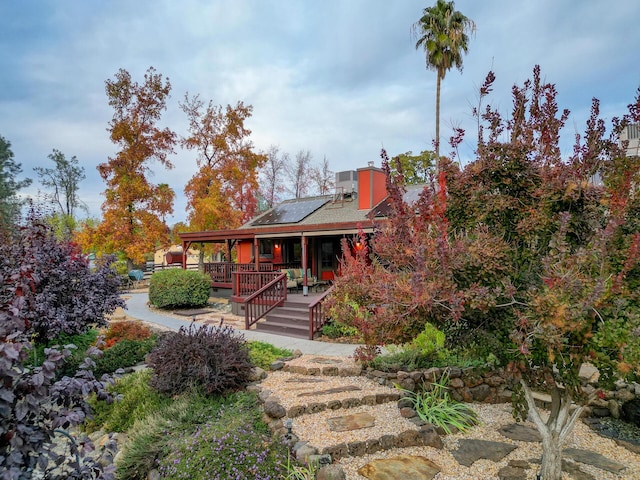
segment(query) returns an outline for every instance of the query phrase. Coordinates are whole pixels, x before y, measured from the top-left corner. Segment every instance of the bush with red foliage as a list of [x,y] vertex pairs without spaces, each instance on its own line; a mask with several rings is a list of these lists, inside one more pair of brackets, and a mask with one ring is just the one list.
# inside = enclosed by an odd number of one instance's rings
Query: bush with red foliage
[[123,340],[144,340],[150,338],[152,334],[151,328],[139,321],[121,321],[111,323],[104,336],[104,340],[105,344],[104,349],[108,349]]

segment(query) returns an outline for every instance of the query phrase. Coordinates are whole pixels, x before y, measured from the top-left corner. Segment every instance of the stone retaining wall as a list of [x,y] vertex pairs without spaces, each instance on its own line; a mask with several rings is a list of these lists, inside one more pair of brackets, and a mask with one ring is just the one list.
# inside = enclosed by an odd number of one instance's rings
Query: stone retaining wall
[[[512,393],[508,374],[502,369],[448,367],[444,368],[432,368],[410,371],[385,372],[371,369],[364,370],[359,367],[339,368],[334,366],[318,367],[289,366],[285,364],[284,369],[291,372],[309,375],[327,375],[348,376],[363,375],[385,386],[398,386],[411,391],[424,384],[426,386],[439,379],[446,370],[449,376],[448,386],[451,397],[458,401],[471,402],[496,403],[510,402]],[[611,416],[620,418],[622,406],[626,403],[632,401],[640,402],[640,384],[618,381],[613,390],[603,390],[590,404],[583,415],[601,417]],[[582,376],[583,387],[588,395],[598,391],[597,375]],[[540,406],[549,408],[551,398],[543,394],[536,394],[536,399]]]

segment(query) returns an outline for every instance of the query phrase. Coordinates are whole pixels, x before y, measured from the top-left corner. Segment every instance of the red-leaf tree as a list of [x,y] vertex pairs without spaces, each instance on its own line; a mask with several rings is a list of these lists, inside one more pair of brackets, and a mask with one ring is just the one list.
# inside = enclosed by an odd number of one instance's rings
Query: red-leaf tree
[[[180,140],[183,147],[197,151],[196,161],[198,170],[185,187],[189,225],[191,230],[211,230],[236,228],[254,216],[257,210],[258,170],[266,160],[266,156],[253,152],[253,145],[249,138],[251,131],[245,127],[245,121],[251,117],[252,107],[239,102],[233,107],[228,104],[226,108],[214,105],[212,101],[205,105],[198,95],[191,97],[187,93],[181,107],[189,119],[189,135]],[[201,256],[205,252],[201,248]]]
[[135,83],[126,70],[120,69],[113,80],[106,80],[106,91],[109,103],[115,111],[108,129],[111,139],[120,149],[115,156],[98,166],[98,171],[107,184],[105,195],[106,199],[102,206],[103,219],[97,230],[98,249],[107,252],[124,252],[130,265],[144,260],[144,254],[153,251],[158,243],[166,243],[168,229],[164,221],[166,215],[172,213],[174,192],[167,184],[152,184],[147,178],[152,173],[149,163],[154,160],[167,169],[173,168],[167,156],[172,153],[176,140],[175,133],[167,128],[161,129],[157,124],[166,106],[171,88],[170,82],[150,67],[145,74],[143,84]]
[[[394,176],[389,175],[388,184],[392,214],[372,237],[372,254],[367,261],[346,253],[342,268],[343,276],[336,281],[335,301],[350,299],[357,304],[342,317],[372,334],[364,339],[372,345],[408,341],[429,321],[445,331],[451,343],[460,344],[480,339],[510,368],[518,387],[514,412],[521,418],[529,413],[543,437],[542,479],[561,479],[561,454],[563,445],[593,393],[582,388],[578,374],[582,363],[591,362],[598,367],[603,386],[616,379],[640,374],[640,300],[636,292],[639,277],[640,239],[637,215],[640,198],[636,186],[640,180],[640,159],[628,156],[618,136],[627,123],[640,121],[640,93],[623,119],[613,121],[609,134],[599,115],[599,103],[594,100],[584,136],[576,136],[574,151],[567,160],[560,155],[560,132],[570,112],[557,109],[555,85],[541,81],[539,67],[534,68],[533,79],[513,88],[514,109],[506,120],[490,106],[480,113],[477,159],[461,171],[451,162],[442,162],[437,183],[432,179],[414,205],[405,204],[401,161],[396,163]],[[551,392],[552,406],[546,421],[537,411],[531,393],[538,388]],[[494,78],[491,73],[480,91],[482,97],[491,91]],[[353,283],[359,283],[358,292],[365,292],[360,300],[354,293]],[[391,171],[383,152],[383,167]]]

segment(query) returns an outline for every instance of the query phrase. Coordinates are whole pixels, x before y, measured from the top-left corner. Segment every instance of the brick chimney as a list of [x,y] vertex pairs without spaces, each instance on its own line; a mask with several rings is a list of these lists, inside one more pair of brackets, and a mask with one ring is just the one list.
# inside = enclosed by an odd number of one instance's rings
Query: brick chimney
[[388,196],[386,188],[386,178],[383,170],[374,166],[374,162],[369,162],[367,167],[361,168],[357,170],[358,180],[358,207],[360,210],[372,208],[381,201]]

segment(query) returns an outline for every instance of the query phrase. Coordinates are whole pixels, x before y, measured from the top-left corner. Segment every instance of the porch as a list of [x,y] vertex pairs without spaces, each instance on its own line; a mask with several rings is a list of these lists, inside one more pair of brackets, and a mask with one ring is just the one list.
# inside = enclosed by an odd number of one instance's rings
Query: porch
[[315,289],[292,292],[287,287],[287,274],[279,271],[259,272],[252,271],[234,272],[233,289],[219,289],[217,295],[228,297],[233,315],[244,317],[244,328],[249,331],[255,324],[255,330],[313,340],[327,320],[323,306],[323,301],[330,292],[331,288],[329,284],[319,284]]

